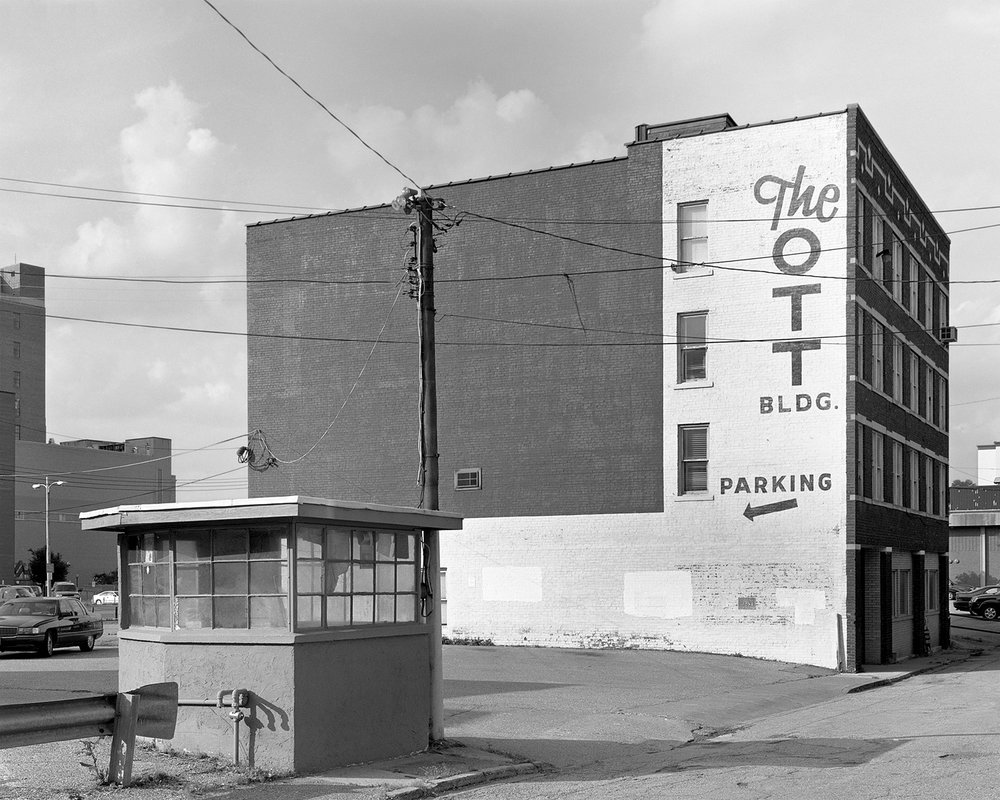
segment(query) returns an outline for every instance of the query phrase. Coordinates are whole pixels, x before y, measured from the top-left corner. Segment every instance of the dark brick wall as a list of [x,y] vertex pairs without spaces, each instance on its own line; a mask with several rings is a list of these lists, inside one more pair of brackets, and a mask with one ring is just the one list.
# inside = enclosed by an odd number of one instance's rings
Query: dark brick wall
[[[660,511],[663,507],[661,346],[662,314],[661,270],[617,271],[658,265],[655,260],[593,247],[527,230],[531,228],[637,253],[661,253],[661,225],[621,223],[660,219],[659,146],[636,146],[629,158],[433,188],[430,194],[448,202],[438,220],[468,212],[510,220],[520,228],[466,215],[459,226],[439,235],[435,269],[441,508],[474,517]],[[262,428],[273,451],[284,463],[263,473],[251,472],[250,495],[299,494],[407,505],[418,502],[416,303],[403,293],[353,394],[340,412],[386,318],[409,254],[407,226],[415,219],[384,207],[248,227],[249,420],[251,429]],[[454,491],[453,474],[459,468],[482,469],[482,490]],[[372,279],[383,284],[292,283],[300,279],[325,281]]]
[[[887,219],[900,229],[908,244],[938,279],[948,283],[949,241],[859,108],[851,107],[848,118],[849,181],[863,188],[886,212]],[[851,192],[848,221],[848,243],[852,243],[851,284],[858,299],[885,319],[890,329],[902,333],[908,343],[947,374],[948,350],[931,333],[922,329],[863,267],[870,259],[871,231],[857,219],[857,192]],[[911,551],[946,552],[948,547],[948,520],[935,519],[899,509],[852,501],[848,505],[848,542],[869,546],[886,546]],[[908,442],[933,452],[938,460],[947,463],[949,437],[888,398],[853,380],[848,387],[848,411],[900,435]],[[857,445],[856,426],[848,422],[848,467],[853,473]],[[856,363],[854,347],[848,347],[849,374],[857,374],[862,366]],[[848,332],[856,335],[854,310],[848,309]],[[892,355],[887,346],[882,363],[887,366]],[[886,447],[886,463],[891,465],[891,455]],[[908,375],[903,390],[908,395]],[[855,486],[853,478],[847,485]]]

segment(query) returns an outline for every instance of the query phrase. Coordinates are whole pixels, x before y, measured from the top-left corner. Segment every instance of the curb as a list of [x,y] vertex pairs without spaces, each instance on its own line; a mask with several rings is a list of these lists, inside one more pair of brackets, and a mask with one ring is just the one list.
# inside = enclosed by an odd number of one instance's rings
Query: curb
[[419,785],[391,791],[385,794],[386,800],[415,800],[434,796],[439,793],[483,784],[517,776],[541,771],[544,766],[531,762],[523,762],[514,764],[488,768],[424,782]]
[[952,664],[963,662],[974,656],[980,655],[983,651],[982,649],[968,650],[964,657],[956,658],[943,661],[934,664],[930,664],[886,678],[878,679],[873,682],[849,688],[846,693],[856,693],[866,691],[900,682],[914,676],[934,671]]

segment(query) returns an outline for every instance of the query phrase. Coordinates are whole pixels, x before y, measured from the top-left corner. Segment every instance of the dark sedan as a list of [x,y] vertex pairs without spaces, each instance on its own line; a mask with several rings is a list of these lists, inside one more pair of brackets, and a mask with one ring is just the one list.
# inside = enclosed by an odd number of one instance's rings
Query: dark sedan
[[958,593],[953,601],[955,610],[964,611],[969,611],[972,599],[981,595],[995,595],[1000,594],[1000,585],[989,585]]
[[980,616],[989,621],[994,621],[1000,618],[1000,594],[983,594],[972,598],[969,610],[970,614],[976,616]]
[[103,619],[87,611],[78,599],[67,597],[33,597],[12,599],[0,605],[0,651],[24,650],[35,651],[42,657],[51,656],[56,648],[78,646],[83,653],[93,650],[96,641],[103,633]]

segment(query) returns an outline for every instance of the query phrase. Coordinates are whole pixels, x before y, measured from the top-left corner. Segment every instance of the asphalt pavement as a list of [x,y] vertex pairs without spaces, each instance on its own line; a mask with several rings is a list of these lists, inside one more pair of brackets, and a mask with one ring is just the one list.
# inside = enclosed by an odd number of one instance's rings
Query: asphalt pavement
[[[554,773],[602,779],[627,774],[683,745],[727,735],[756,720],[815,706],[851,693],[875,689],[923,672],[962,668],[962,662],[1000,642],[1000,635],[979,635],[974,632],[956,637],[957,647],[933,656],[851,674],[807,666],[718,655],[657,651],[445,646],[445,741],[427,751],[399,758],[212,793],[219,800],[328,800],[341,797],[406,800],[534,773]],[[0,751],[0,797],[5,797],[3,777],[50,770],[56,752],[49,746]],[[113,647],[117,631],[111,623],[101,644]],[[142,771],[141,754],[137,756],[137,770]]]
[[852,674],[799,665],[709,654],[654,651],[588,650],[445,646],[445,742],[424,753],[239,789],[219,796],[220,800],[328,800],[364,797],[408,800],[528,774],[553,772],[578,778],[623,776],[657,755],[685,744],[724,735],[760,718],[814,706],[847,694],[876,689],[925,672],[956,667],[992,644],[962,639],[956,648],[932,656]]

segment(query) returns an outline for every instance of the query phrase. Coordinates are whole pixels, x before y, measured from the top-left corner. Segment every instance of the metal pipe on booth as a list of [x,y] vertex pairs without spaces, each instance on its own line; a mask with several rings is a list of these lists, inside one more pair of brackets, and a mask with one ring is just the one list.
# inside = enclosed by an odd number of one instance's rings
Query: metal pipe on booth
[[179,707],[204,707],[221,709],[225,707],[225,696],[230,694],[230,705],[231,709],[227,716],[233,721],[233,763],[238,766],[240,762],[239,743],[239,724],[241,720],[245,720],[248,716],[241,709],[250,707],[250,690],[242,689],[225,689],[219,690],[215,700],[180,698],[177,703]]

